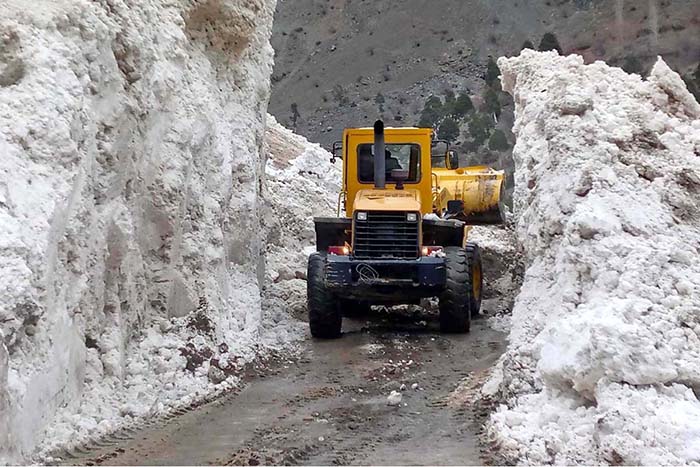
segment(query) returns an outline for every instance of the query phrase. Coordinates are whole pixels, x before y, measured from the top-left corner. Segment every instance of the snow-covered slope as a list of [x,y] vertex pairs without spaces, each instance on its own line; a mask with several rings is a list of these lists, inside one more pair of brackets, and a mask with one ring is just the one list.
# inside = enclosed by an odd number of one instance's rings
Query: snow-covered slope
[[513,313],[510,346],[503,358],[500,390],[510,401],[492,416],[490,433],[509,461],[532,464],[552,463],[675,464],[700,462],[700,220],[700,107],[679,78],[660,58],[646,81],[600,62],[586,66],[579,56],[559,57],[555,52],[541,53],[526,50],[518,57],[499,60],[504,88],[514,96],[517,116],[515,134],[517,235],[527,255],[527,271]]
[[211,349],[226,356],[249,355],[259,339],[261,308],[260,286],[264,276],[261,187],[264,158],[261,151],[272,61],[269,42],[275,0],[32,0],[4,0],[0,12],[0,243],[0,462],[17,460],[33,451],[50,424],[52,434],[66,439],[74,428],[85,434],[108,429],[113,418],[146,414],[209,390],[206,365],[184,372],[185,365],[194,364],[193,353]]
[[[306,270],[308,255],[315,250],[315,236],[313,216],[335,216],[342,177],[341,164],[331,165],[330,153],[277,123],[273,116],[268,115],[265,142],[267,157],[265,189],[266,213],[263,221],[267,232],[266,245],[266,274],[263,313],[265,327],[273,332],[289,333],[290,326],[277,326],[278,323],[288,322],[290,318],[299,318],[306,313]],[[308,326],[297,319],[291,322],[298,331],[306,332]]]

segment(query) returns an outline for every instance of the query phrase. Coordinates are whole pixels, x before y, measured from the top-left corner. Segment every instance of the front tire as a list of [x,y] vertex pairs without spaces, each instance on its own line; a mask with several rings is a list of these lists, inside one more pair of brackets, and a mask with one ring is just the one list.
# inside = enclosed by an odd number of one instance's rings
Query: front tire
[[326,255],[321,253],[314,253],[309,256],[307,275],[307,304],[310,330],[312,337],[327,339],[337,338],[341,335],[342,317],[337,301],[332,295],[325,285],[325,271]]
[[446,333],[467,333],[470,329],[471,314],[470,305],[472,285],[471,280],[471,272],[469,266],[468,254],[466,249],[457,247],[447,247],[445,251],[446,283],[445,287],[439,298],[439,309],[440,331]]

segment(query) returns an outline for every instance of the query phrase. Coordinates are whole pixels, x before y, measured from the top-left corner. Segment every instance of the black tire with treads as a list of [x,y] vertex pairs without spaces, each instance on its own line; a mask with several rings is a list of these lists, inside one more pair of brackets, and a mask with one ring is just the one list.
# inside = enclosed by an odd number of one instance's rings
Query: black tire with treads
[[[483,292],[483,273],[479,247],[476,243],[468,242],[465,248],[470,274],[470,283],[469,306],[471,313],[471,318],[475,318],[480,316],[479,314]],[[474,290],[475,286],[478,286],[478,294]],[[478,268],[478,274],[476,274],[477,269],[474,268]]]
[[342,317],[338,301],[330,292],[325,285],[325,271],[324,273],[326,259],[325,254],[319,253],[314,253],[309,256],[307,274],[307,303],[310,331],[312,336],[316,338],[332,339],[340,337],[342,325]]
[[472,285],[467,250],[459,247],[446,247],[445,252],[446,280],[445,288],[439,297],[439,309],[440,331],[446,333],[467,333],[470,329],[471,314],[470,309],[470,300]]

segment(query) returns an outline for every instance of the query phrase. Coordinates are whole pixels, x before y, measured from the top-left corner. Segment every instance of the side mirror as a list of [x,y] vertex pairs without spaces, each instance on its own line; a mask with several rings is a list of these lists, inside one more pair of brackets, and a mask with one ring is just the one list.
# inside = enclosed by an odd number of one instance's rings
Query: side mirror
[[330,160],[331,163],[335,163],[336,159],[341,159],[342,161],[342,141],[335,141],[332,145],[331,152],[332,156]]
[[451,150],[447,152],[447,165],[448,169],[453,170],[458,168],[459,166],[459,158],[455,151]]

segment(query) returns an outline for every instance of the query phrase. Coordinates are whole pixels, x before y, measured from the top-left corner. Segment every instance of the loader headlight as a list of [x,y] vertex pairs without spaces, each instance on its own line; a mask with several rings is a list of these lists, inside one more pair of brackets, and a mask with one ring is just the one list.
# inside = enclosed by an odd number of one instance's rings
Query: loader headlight
[[417,213],[407,213],[406,218],[407,221],[410,222],[416,222],[418,217],[417,218]]
[[367,212],[357,212],[356,217],[357,220],[360,221],[366,221],[367,219]]

